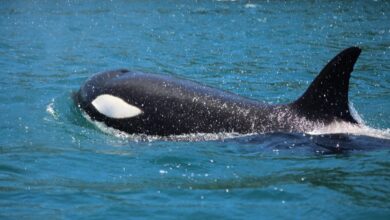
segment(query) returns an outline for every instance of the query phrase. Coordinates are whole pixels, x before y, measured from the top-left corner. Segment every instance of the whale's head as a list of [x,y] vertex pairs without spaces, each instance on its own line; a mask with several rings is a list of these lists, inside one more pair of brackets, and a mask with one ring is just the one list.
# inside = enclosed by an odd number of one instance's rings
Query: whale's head
[[121,68],[120,70],[111,71],[98,74],[88,79],[86,82],[74,96],[75,101],[78,106],[89,115],[92,119],[101,121],[106,120],[122,120],[136,117],[142,114],[143,112],[139,103],[137,103],[132,99],[131,88],[126,86],[127,80],[116,80],[122,77],[130,71]]

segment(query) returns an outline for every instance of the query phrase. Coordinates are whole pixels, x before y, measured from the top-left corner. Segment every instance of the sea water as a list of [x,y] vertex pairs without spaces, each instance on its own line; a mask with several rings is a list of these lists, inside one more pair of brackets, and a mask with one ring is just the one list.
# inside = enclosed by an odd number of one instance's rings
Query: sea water
[[[118,218],[175,219],[390,219],[390,214],[390,21],[390,5],[388,1],[346,1],[340,2],[300,1],[112,1],[0,1],[0,219],[114,219]],[[338,123],[316,129],[308,133],[236,134],[193,134],[164,137],[127,134],[88,120],[72,101],[72,94],[94,73],[119,68],[125,68],[180,77],[271,104],[288,103],[298,98],[325,64],[340,51],[348,46],[359,46],[363,50],[351,78],[349,98],[361,126]]]

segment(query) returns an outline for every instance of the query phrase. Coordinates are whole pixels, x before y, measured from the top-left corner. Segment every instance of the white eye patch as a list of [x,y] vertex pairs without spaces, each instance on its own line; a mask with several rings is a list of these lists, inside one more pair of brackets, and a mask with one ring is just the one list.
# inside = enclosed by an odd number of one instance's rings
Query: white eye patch
[[111,118],[118,119],[130,118],[138,115],[142,113],[141,109],[138,108],[129,104],[120,98],[108,94],[104,94],[99,96],[92,101],[92,104],[96,109],[98,111],[102,114],[106,116]]

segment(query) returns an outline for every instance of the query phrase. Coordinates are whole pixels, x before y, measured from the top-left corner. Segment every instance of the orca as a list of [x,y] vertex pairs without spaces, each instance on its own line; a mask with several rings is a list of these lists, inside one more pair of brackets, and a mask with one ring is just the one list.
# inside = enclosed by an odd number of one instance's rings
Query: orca
[[102,122],[108,126],[130,134],[141,134],[165,136],[195,133],[212,133],[229,132],[244,133],[293,132],[308,132],[318,125],[327,125],[333,122],[346,122],[354,124],[359,124],[351,115],[348,98],[349,80],[355,63],[361,52],[359,47],[351,47],[344,50],[334,57],[321,71],[301,97],[291,103],[276,105],[271,105],[210,87],[192,81],[169,76],[122,69],[100,73],[90,77],[74,96],[75,102],[92,120]]

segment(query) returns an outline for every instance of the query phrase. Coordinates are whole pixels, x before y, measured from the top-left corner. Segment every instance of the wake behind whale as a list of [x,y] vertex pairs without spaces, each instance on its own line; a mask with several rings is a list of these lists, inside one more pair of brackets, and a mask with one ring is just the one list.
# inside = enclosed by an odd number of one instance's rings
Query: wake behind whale
[[355,46],[343,51],[333,58],[322,70],[302,96],[292,103],[279,105],[270,105],[209,87],[190,81],[166,76],[127,70],[118,70],[101,73],[90,78],[75,95],[75,102],[88,116],[93,121],[101,122],[110,127],[131,134],[138,134],[164,136],[195,134],[237,133],[242,134],[278,132],[300,132],[305,133],[336,123],[345,123],[359,126],[358,122],[351,114],[351,110],[348,104],[348,95],[349,79],[355,63],[360,54],[361,50]]

